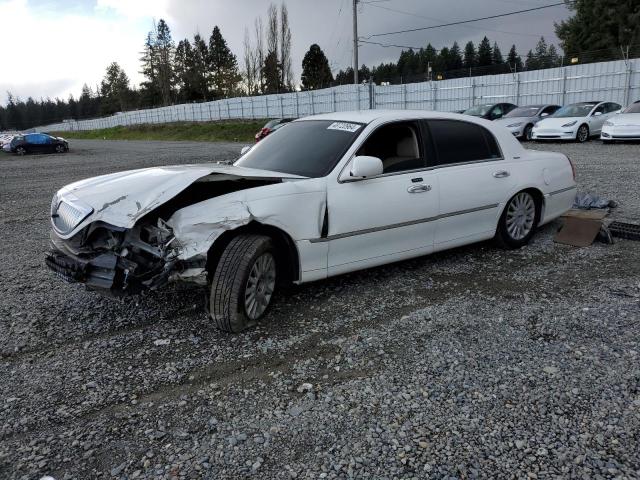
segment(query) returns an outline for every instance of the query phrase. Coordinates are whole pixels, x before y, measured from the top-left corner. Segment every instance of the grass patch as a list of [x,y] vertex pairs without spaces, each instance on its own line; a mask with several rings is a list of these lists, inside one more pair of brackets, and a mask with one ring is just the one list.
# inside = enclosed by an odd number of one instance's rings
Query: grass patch
[[194,122],[181,122],[162,124],[147,124],[131,126],[120,126],[104,129],[81,131],[73,131],[51,132],[51,134],[71,139],[120,140],[153,140],[176,141],[206,141],[210,142],[227,141],[249,142],[254,140],[254,134],[264,126],[265,120],[251,121]]

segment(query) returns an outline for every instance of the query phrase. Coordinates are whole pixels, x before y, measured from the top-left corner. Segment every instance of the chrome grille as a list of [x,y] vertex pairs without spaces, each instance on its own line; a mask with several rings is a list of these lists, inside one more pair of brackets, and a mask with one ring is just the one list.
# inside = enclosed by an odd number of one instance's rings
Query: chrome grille
[[69,233],[74,228],[91,213],[92,209],[73,205],[63,200],[61,200],[54,212],[52,210],[52,222],[54,227],[59,233],[64,234]]

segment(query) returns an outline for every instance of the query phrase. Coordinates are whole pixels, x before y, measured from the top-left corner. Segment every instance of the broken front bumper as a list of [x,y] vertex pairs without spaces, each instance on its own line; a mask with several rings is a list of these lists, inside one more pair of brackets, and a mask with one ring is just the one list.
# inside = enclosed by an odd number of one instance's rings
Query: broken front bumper
[[119,290],[124,294],[127,288],[123,288],[126,284],[124,270],[118,266],[118,262],[119,258],[113,254],[105,254],[99,255],[91,259],[82,259],[69,256],[55,249],[53,249],[46,254],[45,261],[48,268],[57,276],[68,282],[75,283],[82,283],[93,289],[109,291]]

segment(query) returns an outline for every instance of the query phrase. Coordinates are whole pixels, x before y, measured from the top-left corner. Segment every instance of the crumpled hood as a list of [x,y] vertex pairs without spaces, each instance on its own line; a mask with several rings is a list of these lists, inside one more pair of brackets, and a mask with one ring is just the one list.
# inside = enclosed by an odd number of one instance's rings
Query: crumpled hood
[[66,194],[72,201],[79,201],[93,208],[93,213],[74,229],[74,233],[88,223],[100,220],[118,227],[130,228],[145,214],[174,197],[193,183],[202,178],[212,174],[219,174],[236,178],[261,179],[306,178],[294,175],[222,164],[202,164],[177,166],[156,167],[127,171],[90,178],[67,185],[58,192],[58,196],[64,198]]
[[561,127],[564,125],[574,122],[586,121],[586,117],[563,117],[561,118],[546,118],[538,122],[536,125],[537,128],[546,129],[570,128],[578,126],[577,123],[571,127]]

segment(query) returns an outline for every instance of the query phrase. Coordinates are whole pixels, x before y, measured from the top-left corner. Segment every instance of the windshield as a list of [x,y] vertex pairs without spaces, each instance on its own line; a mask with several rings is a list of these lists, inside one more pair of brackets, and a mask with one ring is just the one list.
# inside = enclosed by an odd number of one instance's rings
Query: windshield
[[287,128],[279,129],[258,143],[233,165],[244,167],[260,169],[309,177],[321,177],[327,175],[334,167],[363,129],[363,125],[358,123],[344,122],[337,122],[329,120],[306,120],[288,123]]
[[536,116],[541,107],[520,107],[513,110],[504,116],[504,118],[523,117],[531,117]]
[[475,116],[482,116],[486,115],[493,105],[480,105],[473,107],[465,111],[464,114]]
[[640,113],[640,102],[636,102],[636,103],[630,105],[621,113]]
[[551,117],[561,118],[572,117],[586,117],[590,112],[596,104],[593,103],[589,104],[576,104],[565,106],[556,111]]

